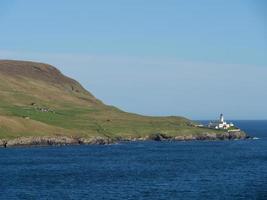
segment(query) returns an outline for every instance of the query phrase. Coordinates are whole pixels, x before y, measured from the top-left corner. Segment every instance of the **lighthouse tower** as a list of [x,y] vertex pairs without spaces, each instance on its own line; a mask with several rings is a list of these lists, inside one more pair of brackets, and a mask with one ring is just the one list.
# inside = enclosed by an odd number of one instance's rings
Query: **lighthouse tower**
[[220,120],[218,120],[222,123],[224,123],[224,118],[223,114],[220,114]]

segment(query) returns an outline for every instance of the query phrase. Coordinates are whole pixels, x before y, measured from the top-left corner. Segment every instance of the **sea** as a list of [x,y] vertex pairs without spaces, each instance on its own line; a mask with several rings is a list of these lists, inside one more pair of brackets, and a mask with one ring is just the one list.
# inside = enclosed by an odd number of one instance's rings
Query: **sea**
[[102,146],[95,145],[87,146],[39,147],[0,148],[0,200],[17,199],[45,199],[62,199],[79,200],[83,199],[102,200],[173,200],[210,200],[214,199],[223,200],[267,200],[267,121],[232,121],[239,127],[255,138],[248,140],[220,141],[160,142],[147,141],[143,142],[131,142]]

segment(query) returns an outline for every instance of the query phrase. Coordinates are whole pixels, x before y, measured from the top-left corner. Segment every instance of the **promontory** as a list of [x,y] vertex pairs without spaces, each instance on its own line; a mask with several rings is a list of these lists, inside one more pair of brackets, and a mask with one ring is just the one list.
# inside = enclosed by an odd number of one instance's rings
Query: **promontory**
[[26,61],[0,60],[0,146],[4,147],[20,145],[56,145],[79,144],[106,144],[121,141],[146,140],[213,140],[236,139],[242,139],[248,137],[243,131],[235,132],[228,132],[224,130],[216,130],[199,126],[194,122],[183,117],[172,116],[168,117],[156,117],[146,116],[125,112],[113,106],[106,105],[96,98],[76,81],[62,74],[59,70],[52,66],[47,64]]

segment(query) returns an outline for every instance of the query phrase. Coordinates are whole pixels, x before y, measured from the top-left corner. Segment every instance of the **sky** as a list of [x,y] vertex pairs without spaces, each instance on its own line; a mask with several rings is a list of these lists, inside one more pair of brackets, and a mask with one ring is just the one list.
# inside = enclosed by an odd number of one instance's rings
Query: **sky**
[[60,1],[48,0],[44,1],[28,0],[0,0],[0,59],[13,59],[37,61],[51,64],[55,66],[65,74],[78,80],[82,85],[105,103],[110,105],[114,105],[126,111],[146,115],[169,116],[183,116],[193,119],[216,119],[220,113],[224,113],[226,119],[267,119],[267,1],[261,0],[119,0],[70,0]]

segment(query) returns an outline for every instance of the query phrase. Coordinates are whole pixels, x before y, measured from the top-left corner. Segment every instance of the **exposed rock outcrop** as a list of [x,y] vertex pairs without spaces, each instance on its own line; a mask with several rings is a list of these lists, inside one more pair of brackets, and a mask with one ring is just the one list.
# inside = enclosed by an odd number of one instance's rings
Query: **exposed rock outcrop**
[[11,139],[13,140],[8,140],[6,145],[7,147],[14,146],[40,146],[57,145],[68,145],[73,144],[71,145],[78,144],[79,144],[78,140],[76,139],[71,138],[67,137],[20,137],[22,138]]
[[193,135],[178,136],[174,137],[174,140],[180,141],[197,140],[230,140],[239,139],[243,139],[250,138],[244,132],[240,131],[235,131],[237,132],[233,132],[215,133],[203,133],[195,136]]
[[123,141],[143,141],[147,140],[160,141],[181,141],[204,140],[228,140],[241,139],[245,139],[250,138],[243,131],[239,131],[237,132],[228,132],[217,134],[206,133],[200,134],[196,136],[192,135],[177,136],[173,137],[160,133],[152,134],[148,136],[135,138],[120,138],[114,139],[106,137],[79,138],[73,138],[64,136],[58,137],[47,137],[49,136],[41,137],[24,137],[8,140],[3,140],[5,139],[0,140],[0,147],[27,146],[51,146],[74,145],[94,145],[92,144],[101,145],[105,145]]
[[110,138],[96,137],[92,137],[94,138],[80,138],[79,140],[79,144],[95,144],[102,145],[111,144],[116,142],[117,141]]
[[167,140],[172,139],[172,137],[165,135],[167,134],[159,133],[155,133],[157,134],[153,134],[148,137],[148,139],[158,141]]
[[23,146],[54,146],[73,145],[80,145],[84,144],[87,145],[91,144],[104,145],[114,143],[115,141],[109,138],[100,137],[88,138],[74,138],[62,136],[63,137],[50,137],[47,136],[43,137],[22,137],[14,139],[8,140],[0,140],[0,147],[4,147]]

